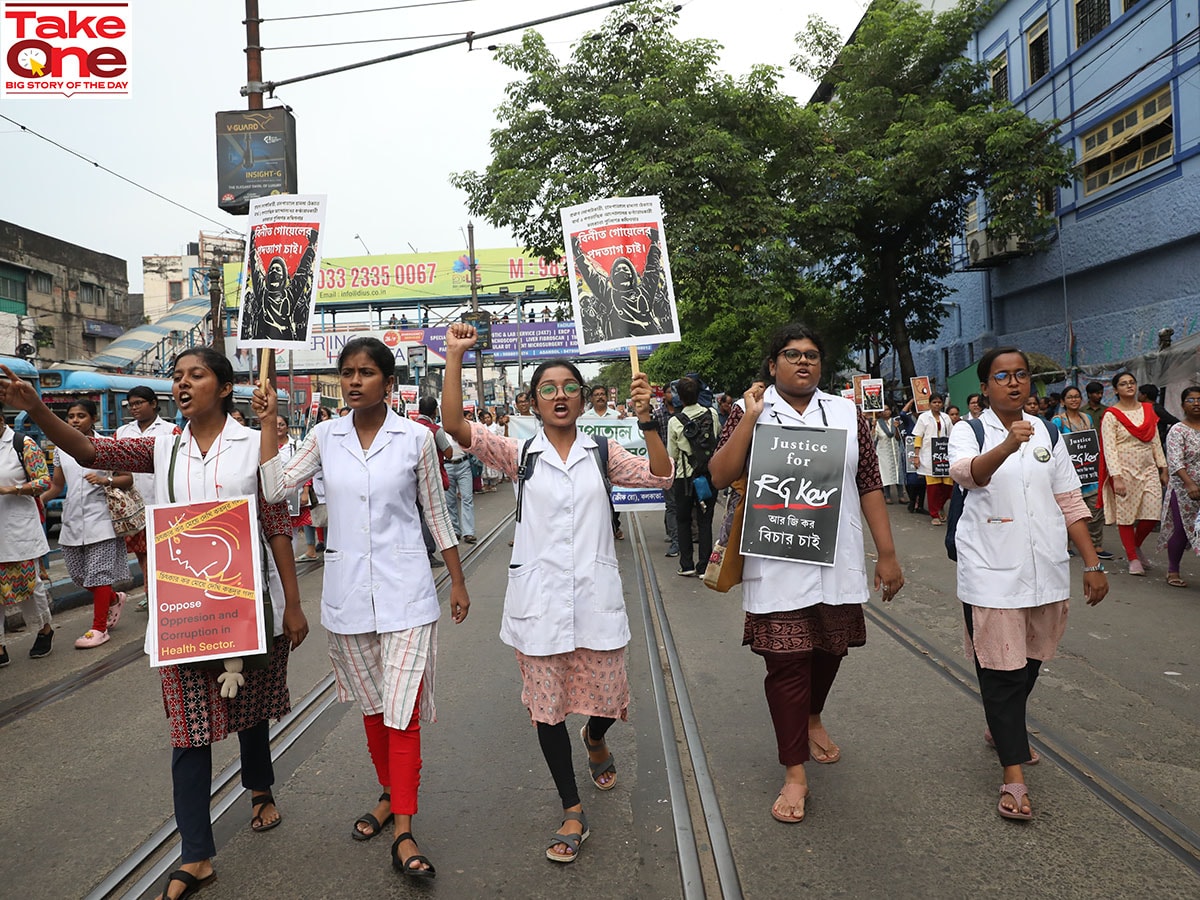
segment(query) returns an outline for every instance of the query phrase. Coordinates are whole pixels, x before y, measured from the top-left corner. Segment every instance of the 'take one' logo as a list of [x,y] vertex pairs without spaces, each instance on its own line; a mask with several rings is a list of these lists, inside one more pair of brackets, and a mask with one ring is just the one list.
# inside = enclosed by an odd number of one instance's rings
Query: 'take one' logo
[[8,98],[84,95],[129,97],[129,80],[116,80],[127,76],[129,65],[130,29],[129,3],[55,3],[5,2],[0,28],[4,65],[3,97]]

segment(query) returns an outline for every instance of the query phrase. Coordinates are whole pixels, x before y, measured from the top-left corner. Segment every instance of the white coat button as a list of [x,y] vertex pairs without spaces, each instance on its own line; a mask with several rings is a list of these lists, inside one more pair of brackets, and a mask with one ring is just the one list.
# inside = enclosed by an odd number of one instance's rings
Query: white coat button
[[362,501],[366,501],[367,499],[368,498],[364,495],[360,495],[360,500]]

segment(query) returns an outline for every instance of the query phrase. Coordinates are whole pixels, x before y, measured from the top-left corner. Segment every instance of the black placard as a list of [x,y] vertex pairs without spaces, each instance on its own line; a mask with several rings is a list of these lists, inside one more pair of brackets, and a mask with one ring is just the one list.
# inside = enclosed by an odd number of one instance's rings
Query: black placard
[[1098,467],[1100,454],[1100,445],[1098,435],[1094,429],[1063,434],[1066,445],[1076,472],[1082,485],[1094,485],[1098,483],[1099,477]]
[[933,477],[950,477],[949,442],[949,437],[935,437],[930,440],[931,448],[931,473]]
[[842,429],[759,424],[754,428],[741,546],[742,554],[830,566],[834,564],[839,527],[847,442],[846,432]]

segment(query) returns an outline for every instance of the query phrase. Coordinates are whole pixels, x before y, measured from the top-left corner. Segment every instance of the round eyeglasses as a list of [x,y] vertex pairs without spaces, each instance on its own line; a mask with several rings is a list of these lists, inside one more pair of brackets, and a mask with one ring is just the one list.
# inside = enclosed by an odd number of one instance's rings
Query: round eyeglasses
[[[550,383],[540,384],[537,390],[539,396],[545,399],[551,399],[558,393],[560,386]],[[562,392],[569,398],[576,396],[581,391],[581,385],[577,382],[573,381],[569,381],[561,385]]]

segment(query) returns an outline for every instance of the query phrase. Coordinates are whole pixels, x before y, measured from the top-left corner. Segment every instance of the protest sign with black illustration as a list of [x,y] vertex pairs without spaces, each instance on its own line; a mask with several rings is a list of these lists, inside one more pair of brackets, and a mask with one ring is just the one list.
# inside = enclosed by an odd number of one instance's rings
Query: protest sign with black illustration
[[949,437],[943,436],[930,439],[931,449],[931,476],[946,478],[950,477]]
[[863,380],[860,385],[862,396],[861,410],[865,413],[882,412],[884,404],[883,399],[883,392],[884,384],[883,379],[868,379]]
[[239,348],[307,350],[315,300],[315,275],[320,266],[319,237],[324,219],[326,197],[322,196],[276,195],[251,200],[249,206],[249,233],[240,288],[241,298],[237,344]]
[[1099,477],[1098,465],[1100,454],[1100,444],[1096,430],[1086,430],[1064,434],[1063,438],[1082,486],[1094,485],[1098,483]]
[[846,433],[843,429],[757,424],[753,433],[741,544],[743,555],[803,562],[826,566],[834,565],[840,522],[841,499],[847,446]]
[[568,273],[578,344],[584,353],[681,339],[662,220],[661,200],[656,196],[606,199],[561,209]]

